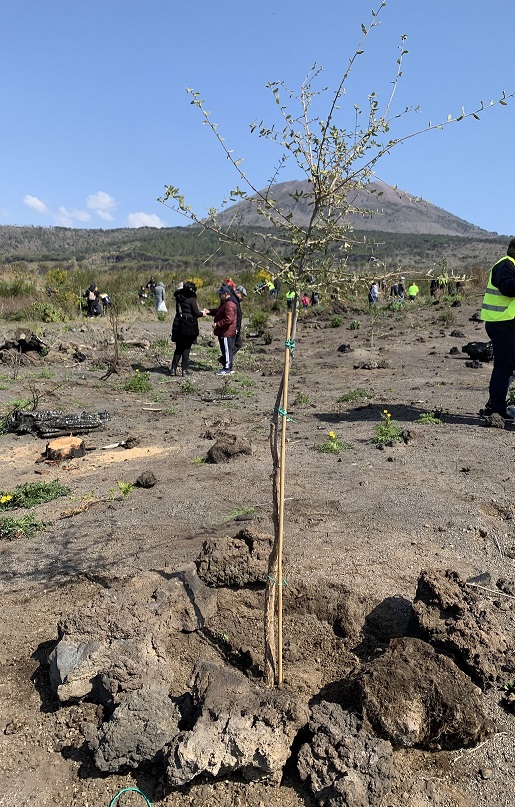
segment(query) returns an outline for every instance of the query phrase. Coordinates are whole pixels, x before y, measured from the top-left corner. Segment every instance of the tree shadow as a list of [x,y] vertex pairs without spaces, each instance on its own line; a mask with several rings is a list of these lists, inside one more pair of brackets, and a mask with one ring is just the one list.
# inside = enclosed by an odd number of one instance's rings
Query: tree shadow
[[486,424],[478,414],[469,413],[459,414],[446,411],[442,411],[437,408],[425,407],[421,408],[416,406],[404,404],[392,404],[385,402],[383,403],[370,403],[366,405],[355,407],[344,412],[322,412],[314,413],[314,417],[322,422],[335,423],[343,423],[366,422],[377,424],[381,419],[382,414],[386,409],[393,419],[400,423],[406,422],[416,424],[419,420],[420,416],[428,412],[436,414],[443,424],[474,426],[486,426]]

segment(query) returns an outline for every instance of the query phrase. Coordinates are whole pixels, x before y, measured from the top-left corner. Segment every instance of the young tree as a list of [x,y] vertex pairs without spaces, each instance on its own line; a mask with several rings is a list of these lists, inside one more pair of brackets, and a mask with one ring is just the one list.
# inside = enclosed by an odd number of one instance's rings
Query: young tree
[[[282,546],[285,467],[285,439],[287,420],[288,371],[295,343],[299,293],[306,282],[321,289],[330,288],[353,278],[347,267],[347,258],[355,243],[347,216],[352,213],[374,214],[355,205],[356,192],[368,185],[381,158],[406,139],[471,118],[477,119],[487,107],[506,104],[515,94],[502,93],[499,99],[468,113],[463,108],[458,116],[449,115],[445,121],[428,125],[412,133],[398,137],[391,134],[393,124],[414,109],[408,107],[394,112],[393,103],[402,72],[407,37],[402,35],[390,90],[385,103],[381,104],[377,92],[371,92],[364,110],[356,105],[343,113],[346,84],[352,71],[364,52],[365,44],[386,4],[384,0],[372,14],[370,24],[361,26],[362,39],[350,59],[335,90],[317,89],[323,69],[314,64],[297,93],[281,81],[268,83],[283,120],[279,127],[253,122],[251,130],[280,148],[280,158],[265,190],[258,189],[243,169],[243,160],[234,156],[205,107],[199,92],[189,89],[193,105],[197,107],[240,179],[223,203],[220,211],[211,209],[207,218],[196,213],[187,203],[179,188],[169,185],[160,201],[196,224],[217,234],[221,241],[239,244],[242,257],[256,269],[265,269],[281,279],[296,295],[292,311],[288,316],[285,350],[285,368],[278,391],[270,428],[270,442],[273,465],[273,516],[275,539],[270,558],[265,607],[265,680],[269,685],[282,683]],[[220,214],[228,203],[246,199],[263,218],[268,227],[266,233],[247,241],[234,220]],[[289,160],[293,160],[307,178],[292,195],[286,209],[281,208],[274,196],[274,186]],[[277,588],[279,601],[278,614],[279,649],[277,653],[274,632],[275,593]],[[300,208],[308,212],[307,223],[295,214]],[[316,112],[327,101],[323,115]],[[339,122],[343,114],[347,120],[343,125]]]

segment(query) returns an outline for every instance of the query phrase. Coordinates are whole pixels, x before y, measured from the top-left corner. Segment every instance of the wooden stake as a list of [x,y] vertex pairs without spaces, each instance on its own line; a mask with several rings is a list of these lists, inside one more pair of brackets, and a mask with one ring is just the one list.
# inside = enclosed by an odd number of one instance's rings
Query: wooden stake
[[277,684],[281,687],[283,680],[282,658],[283,644],[283,634],[282,615],[283,605],[283,572],[282,568],[283,550],[284,520],[285,474],[286,433],[287,425],[288,390],[290,357],[290,351],[289,344],[291,332],[292,314],[290,310],[287,314],[287,324],[284,363],[284,379],[282,405],[282,418],[280,464],[279,512],[278,552],[277,571],[278,598],[277,603],[278,649]]

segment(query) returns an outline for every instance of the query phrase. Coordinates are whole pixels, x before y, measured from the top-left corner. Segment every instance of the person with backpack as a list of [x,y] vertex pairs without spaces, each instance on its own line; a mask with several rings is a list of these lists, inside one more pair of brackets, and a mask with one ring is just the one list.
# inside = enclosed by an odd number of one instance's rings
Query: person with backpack
[[87,303],[87,316],[91,318],[101,315],[102,309],[98,289],[95,283],[91,283],[84,295]]
[[176,304],[176,312],[172,326],[171,340],[176,344],[172,362],[171,371],[172,375],[177,375],[179,364],[181,364],[182,376],[190,375],[189,362],[190,351],[199,334],[198,319],[204,315],[199,308],[196,295],[197,287],[193,281],[185,281],[174,293]]

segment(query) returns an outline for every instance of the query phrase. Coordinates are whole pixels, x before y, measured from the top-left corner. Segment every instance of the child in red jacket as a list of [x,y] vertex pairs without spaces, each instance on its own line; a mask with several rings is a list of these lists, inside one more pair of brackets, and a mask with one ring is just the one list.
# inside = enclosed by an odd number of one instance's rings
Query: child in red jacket
[[223,283],[219,290],[220,306],[215,309],[205,309],[204,313],[214,317],[213,327],[214,333],[218,338],[221,354],[222,369],[215,374],[218,376],[223,376],[233,374],[233,359],[234,341],[237,331],[237,308],[236,304],[232,299],[232,289],[227,285]]

